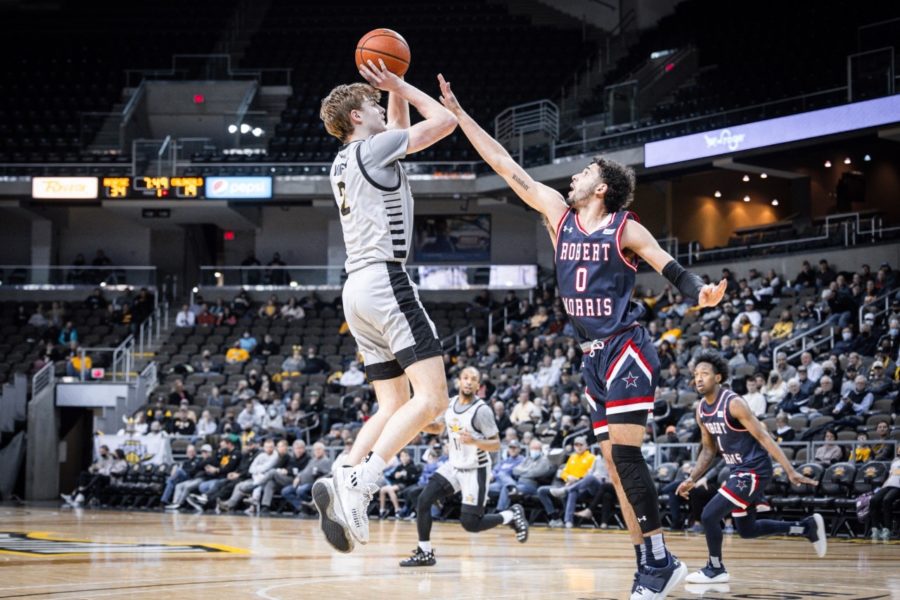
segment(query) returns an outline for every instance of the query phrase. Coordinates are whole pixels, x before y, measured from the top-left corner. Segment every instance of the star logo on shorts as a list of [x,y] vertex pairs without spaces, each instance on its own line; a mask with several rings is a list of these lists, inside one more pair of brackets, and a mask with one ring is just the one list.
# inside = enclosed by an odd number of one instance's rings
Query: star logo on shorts
[[748,487],[748,482],[745,480],[741,479],[736,482],[735,487],[739,490],[743,491],[744,490]]
[[633,374],[630,371],[627,376],[622,378],[622,381],[625,381],[626,389],[630,387],[637,387],[637,383],[638,377]]

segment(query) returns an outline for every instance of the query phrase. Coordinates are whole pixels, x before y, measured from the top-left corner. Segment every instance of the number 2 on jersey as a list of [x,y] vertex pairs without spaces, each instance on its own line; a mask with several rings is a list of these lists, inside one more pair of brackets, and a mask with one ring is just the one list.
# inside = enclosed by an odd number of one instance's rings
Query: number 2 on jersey
[[341,201],[340,212],[342,216],[348,215],[350,211],[350,208],[347,201],[346,192],[346,187],[344,181],[340,181],[336,183],[340,195]]

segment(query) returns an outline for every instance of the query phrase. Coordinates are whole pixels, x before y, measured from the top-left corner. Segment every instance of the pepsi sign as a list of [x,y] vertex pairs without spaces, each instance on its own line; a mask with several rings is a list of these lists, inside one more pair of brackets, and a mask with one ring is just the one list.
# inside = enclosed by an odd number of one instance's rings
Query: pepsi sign
[[272,177],[231,177],[227,176],[217,177],[206,177],[205,196],[209,199],[268,199],[272,197]]

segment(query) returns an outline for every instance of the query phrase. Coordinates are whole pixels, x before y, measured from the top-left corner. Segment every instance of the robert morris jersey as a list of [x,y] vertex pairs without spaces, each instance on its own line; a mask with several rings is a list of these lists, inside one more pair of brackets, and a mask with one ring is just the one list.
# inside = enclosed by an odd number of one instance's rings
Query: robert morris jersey
[[762,477],[770,477],[772,473],[772,463],[767,451],[761,445],[730,413],[730,403],[740,396],[725,388],[720,388],[715,403],[711,405],[702,399],[699,406],[699,421],[714,438],[718,449],[732,472],[751,471]]
[[491,468],[491,455],[471,444],[463,444],[459,439],[462,432],[467,432],[473,437],[479,439],[491,438],[499,433],[491,408],[479,398],[468,404],[460,403],[458,395],[451,398],[449,406],[445,412],[444,419],[447,428],[450,448],[449,455],[449,464],[455,468],[465,470],[486,467]]
[[605,338],[631,325],[644,314],[643,306],[631,301],[637,265],[626,259],[620,245],[620,239],[625,222],[629,219],[637,220],[636,215],[628,211],[615,212],[595,231],[589,234],[581,225],[576,211],[569,209],[558,224],[555,256],[558,288],[563,304],[583,342]]
[[387,130],[363,140],[353,141],[343,146],[334,161],[330,173],[331,186],[339,210],[347,256],[345,267],[348,273],[375,262],[406,262],[411,242],[413,206],[413,198],[405,172],[399,161],[406,153],[408,142],[408,130]]

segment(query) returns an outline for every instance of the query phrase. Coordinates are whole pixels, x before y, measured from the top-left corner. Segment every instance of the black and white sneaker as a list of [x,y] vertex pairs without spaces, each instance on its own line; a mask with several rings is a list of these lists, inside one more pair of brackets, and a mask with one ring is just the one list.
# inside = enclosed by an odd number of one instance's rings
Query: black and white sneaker
[[320,527],[328,543],[336,550],[343,553],[348,553],[352,551],[355,545],[349,529],[335,510],[336,494],[332,478],[321,478],[314,483],[312,490],[312,497],[319,514]]
[[519,504],[515,504],[509,508],[513,514],[513,518],[508,525],[516,531],[516,538],[519,543],[525,543],[528,538],[529,526],[523,507]]
[[825,530],[824,519],[819,513],[814,514],[802,520],[801,523],[805,528],[804,536],[813,544],[818,557],[825,557],[827,550],[827,536]]
[[638,574],[638,578],[631,595],[631,600],[662,600],[666,598],[669,592],[684,580],[688,571],[687,566],[670,553],[668,554],[669,562],[665,567],[658,568],[647,566],[642,567]]
[[724,566],[716,568],[708,564],[703,568],[689,575],[685,578],[686,583],[697,584],[703,584],[726,583],[730,581],[730,576]]
[[421,567],[434,566],[436,563],[434,551],[425,552],[418,545],[410,557],[410,558],[400,561],[399,565],[402,567]]

